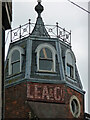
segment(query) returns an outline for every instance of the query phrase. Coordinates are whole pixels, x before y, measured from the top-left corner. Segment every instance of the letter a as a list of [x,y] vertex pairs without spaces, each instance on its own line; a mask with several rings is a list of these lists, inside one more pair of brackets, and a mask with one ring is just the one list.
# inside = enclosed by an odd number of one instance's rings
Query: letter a
[[46,95],[46,97],[49,101],[49,95],[47,86],[44,86],[43,89],[42,95],[42,99],[46,98],[45,97]]

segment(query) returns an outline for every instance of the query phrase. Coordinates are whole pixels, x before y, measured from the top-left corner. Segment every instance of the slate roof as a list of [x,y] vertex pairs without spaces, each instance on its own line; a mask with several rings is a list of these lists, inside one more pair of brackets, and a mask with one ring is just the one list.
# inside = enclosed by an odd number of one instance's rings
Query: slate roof
[[41,17],[39,16],[38,15],[37,20],[35,26],[31,34],[32,35],[37,36],[50,37],[44,25],[44,23]]

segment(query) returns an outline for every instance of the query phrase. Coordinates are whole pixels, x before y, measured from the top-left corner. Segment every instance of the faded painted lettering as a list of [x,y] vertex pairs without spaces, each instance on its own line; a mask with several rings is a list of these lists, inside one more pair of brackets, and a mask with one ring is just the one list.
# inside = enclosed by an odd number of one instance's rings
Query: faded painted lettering
[[60,102],[64,103],[65,100],[64,99],[65,93],[63,87],[61,85],[47,84],[33,83],[28,83],[27,86],[27,99],[37,101],[53,102],[59,102],[60,104]]

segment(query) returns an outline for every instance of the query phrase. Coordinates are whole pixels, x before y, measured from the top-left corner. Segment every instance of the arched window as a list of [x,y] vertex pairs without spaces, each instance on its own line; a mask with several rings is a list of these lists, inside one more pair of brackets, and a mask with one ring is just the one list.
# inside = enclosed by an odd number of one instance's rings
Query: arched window
[[46,43],[42,44],[40,44],[37,48],[36,50],[37,54],[37,71],[51,72],[55,72],[56,71],[55,66],[55,58],[56,52],[55,48],[51,45]]
[[14,74],[21,72],[22,64],[22,54],[24,54],[24,50],[20,47],[18,46],[14,46],[10,51],[8,57],[9,61],[9,65],[8,72],[9,70],[9,75]]
[[66,58],[65,62],[66,70],[66,75],[71,78],[75,79],[75,61],[76,63],[75,57],[72,51],[68,49],[66,52],[65,58]]
[[14,50],[11,57],[11,62],[12,70],[12,74],[14,74],[20,72],[20,52],[18,50]]

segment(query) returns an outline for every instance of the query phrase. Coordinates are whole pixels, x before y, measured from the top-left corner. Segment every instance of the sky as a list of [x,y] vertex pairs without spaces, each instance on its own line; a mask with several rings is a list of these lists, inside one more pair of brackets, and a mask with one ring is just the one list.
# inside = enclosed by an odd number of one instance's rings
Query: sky
[[[42,5],[44,6],[44,10],[42,14],[42,19],[43,17],[44,24],[53,25],[55,25],[57,21],[61,27],[64,28],[69,31],[70,29],[72,32],[71,41],[72,49],[76,57],[76,62],[81,80],[81,81],[83,85],[83,90],[86,91],[85,98],[85,111],[88,112],[88,13],[75,6],[66,0],[42,0]],[[35,23],[37,16],[37,14],[34,9],[37,4],[37,0],[27,0],[21,1],[23,0],[13,0],[13,4],[12,8],[13,12],[12,27],[13,28],[20,27],[18,26],[27,23],[30,18],[32,20],[30,21]],[[88,0],[71,0],[86,9],[88,10]],[[8,43],[6,43],[6,52],[8,47]]]

